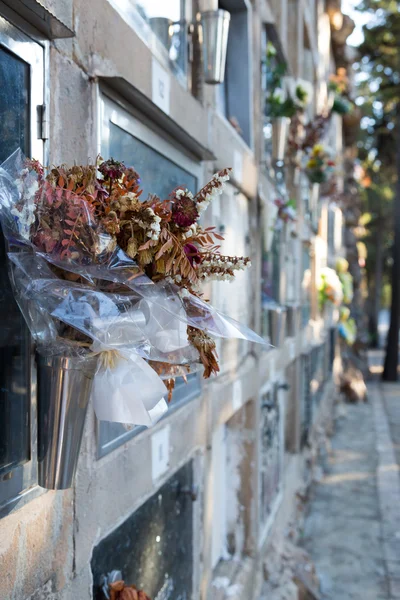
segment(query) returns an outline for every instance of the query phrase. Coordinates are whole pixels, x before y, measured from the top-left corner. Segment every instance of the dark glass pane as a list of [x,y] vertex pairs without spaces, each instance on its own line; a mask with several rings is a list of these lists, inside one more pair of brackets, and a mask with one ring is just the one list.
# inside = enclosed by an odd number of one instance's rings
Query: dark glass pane
[[123,578],[127,584],[132,584],[143,590],[152,598],[161,598],[167,600],[192,600],[193,554],[193,501],[188,493],[192,488],[192,462],[183,467],[133,514],[114,531],[94,548],[91,564],[93,579],[93,598],[100,600],[104,598],[101,588],[102,575],[106,575],[115,569],[121,570]]
[[311,291],[310,287],[311,283],[311,262],[309,248],[307,245],[303,245],[302,252],[302,286],[301,293],[302,315],[302,325],[305,326],[307,325],[310,319],[311,315],[310,293]]
[[[116,125],[110,122],[110,156],[117,160],[122,160],[127,166],[134,166],[140,175],[143,192],[142,198],[145,199],[149,193],[156,194],[162,199],[166,199],[171,191],[178,186],[184,186],[193,192],[197,191],[197,178],[155,150]],[[98,449],[98,458],[104,456],[145,429],[144,427],[136,426],[129,428],[119,423],[113,423],[102,421],[99,426]],[[177,378],[175,390],[170,405],[175,407],[198,396],[200,392],[200,388],[198,375],[194,374],[188,376],[188,384],[186,385],[182,378]]]
[[197,179],[192,175],[152,148],[112,123],[110,123],[110,154],[114,159],[124,161],[126,165],[135,167],[141,178],[141,185],[144,191],[143,198],[146,198],[148,193],[156,194],[162,199],[166,199],[171,191],[178,186],[186,186],[190,191],[195,192],[196,190]]
[[19,147],[23,150],[25,154],[29,154],[30,141],[29,136],[29,65],[19,59],[4,49],[0,47],[0,164]]
[[271,252],[272,256],[272,296],[275,301],[280,302],[280,281],[281,273],[280,262],[281,240],[281,231],[275,231],[273,237]]
[[[30,457],[29,416],[30,379],[29,374],[29,335],[22,316],[14,299],[7,271],[5,245],[3,236],[0,231],[0,475],[27,461]],[[4,161],[19,146],[29,155],[29,125],[28,116],[29,98],[29,66],[0,47],[0,163]]]
[[280,480],[280,466],[281,446],[282,440],[280,434],[280,421],[281,417],[277,397],[277,393],[275,391],[265,393],[261,399],[260,428],[261,445],[260,450],[261,490],[261,508],[260,512],[261,522],[265,523],[271,513],[275,501],[279,492]]

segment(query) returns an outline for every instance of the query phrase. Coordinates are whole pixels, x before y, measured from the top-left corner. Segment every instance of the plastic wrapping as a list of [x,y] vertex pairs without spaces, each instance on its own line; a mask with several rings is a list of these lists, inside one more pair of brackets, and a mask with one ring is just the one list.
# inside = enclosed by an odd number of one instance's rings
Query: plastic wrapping
[[[237,338],[265,344],[264,340],[248,328],[216,310],[209,304],[182,287],[163,279],[153,282],[118,245],[97,215],[105,191],[97,179],[95,167],[73,167],[86,173],[86,194],[74,189],[74,176],[72,171],[71,181],[63,187],[57,183],[45,178],[41,166],[34,161],[27,161],[20,151],[16,151],[0,168],[0,219],[8,245],[12,281],[16,298],[41,353],[73,353],[82,355],[82,361],[93,351],[116,352],[121,357],[116,368],[99,371],[95,382],[98,398],[95,402],[99,418],[109,417],[118,420],[127,415],[134,419],[140,418],[140,424],[151,424],[162,412],[159,403],[165,389],[156,372],[166,378],[194,371],[200,367],[199,352],[188,340],[187,327],[191,326],[215,337]],[[141,397],[135,411],[130,403],[135,391]],[[107,397],[112,397],[115,408],[105,409]],[[146,382],[146,393],[137,383],[142,377]],[[152,361],[153,369],[142,360]]]
[[152,426],[168,410],[168,406],[163,397],[167,393],[167,389],[155,371],[141,358],[134,353],[116,351],[109,361],[105,352],[94,381],[92,391],[92,400],[97,417],[101,420],[124,423],[133,423],[137,425]]

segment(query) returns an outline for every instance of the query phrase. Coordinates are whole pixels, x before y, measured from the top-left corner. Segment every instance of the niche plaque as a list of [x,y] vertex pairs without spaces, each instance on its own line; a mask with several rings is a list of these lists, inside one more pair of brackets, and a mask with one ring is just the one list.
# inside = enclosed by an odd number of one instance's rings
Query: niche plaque
[[138,589],[143,589],[152,600],[192,600],[193,552],[193,501],[191,494],[193,480],[191,461],[183,467],[174,475],[152,496],[114,531],[100,542],[94,549],[91,565],[93,576],[93,599],[98,600],[105,600],[101,585],[102,575],[106,575],[114,570],[120,570],[126,583],[136,585]]

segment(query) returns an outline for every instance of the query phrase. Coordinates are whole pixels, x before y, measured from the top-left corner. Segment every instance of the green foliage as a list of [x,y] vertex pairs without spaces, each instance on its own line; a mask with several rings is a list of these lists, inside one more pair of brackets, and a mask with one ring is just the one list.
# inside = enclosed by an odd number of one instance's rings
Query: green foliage
[[267,87],[269,91],[266,100],[266,115],[273,118],[284,117],[292,118],[296,113],[304,107],[308,100],[308,92],[301,85],[297,85],[292,95],[286,93],[283,89],[283,78],[287,72],[287,66],[285,62],[279,61],[276,50],[272,44],[268,42],[265,63],[267,69],[266,73],[267,77]]
[[367,229],[364,241],[368,249],[367,272],[370,283],[374,279],[377,255],[376,250],[378,236],[383,248],[383,301],[387,306],[388,298],[387,290],[390,278],[391,250],[393,243],[393,203],[397,174],[395,159],[396,155],[396,144],[395,135],[398,104],[400,100],[400,2],[396,0],[364,0],[356,7],[371,16],[369,22],[363,27],[364,41],[359,47],[360,61],[355,65],[358,96],[356,102],[363,110],[362,128],[358,144],[360,157],[370,184],[364,191],[364,213],[361,224]]
[[344,97],[342,96],[337,95],[334,100],[333,106],[332,107],[332,111],[338,114],[343,115],[347,114],[351,111],[353,106],[351,102]]

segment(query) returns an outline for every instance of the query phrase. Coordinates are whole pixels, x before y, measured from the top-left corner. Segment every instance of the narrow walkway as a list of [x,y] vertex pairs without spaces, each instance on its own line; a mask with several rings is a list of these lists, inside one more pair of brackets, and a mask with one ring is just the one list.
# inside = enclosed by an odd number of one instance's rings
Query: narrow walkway
[[[332,440],[332,450],[323,479],[313,487],[309,509],[305,524],[303,545],[314,560],[321,583],[323,598],[330,600],[391,600],[400,599],[400,478],[395,453],[400,457],[400,383],[382,387],[376,382],[369,386],[369,400],[368,404],[346,405],[346,415],[338,419],[335,434]],[[388,414],[386,407],[386,399],[392,406]],[[396,448],[392,444],[391,433],[395,439]]]

